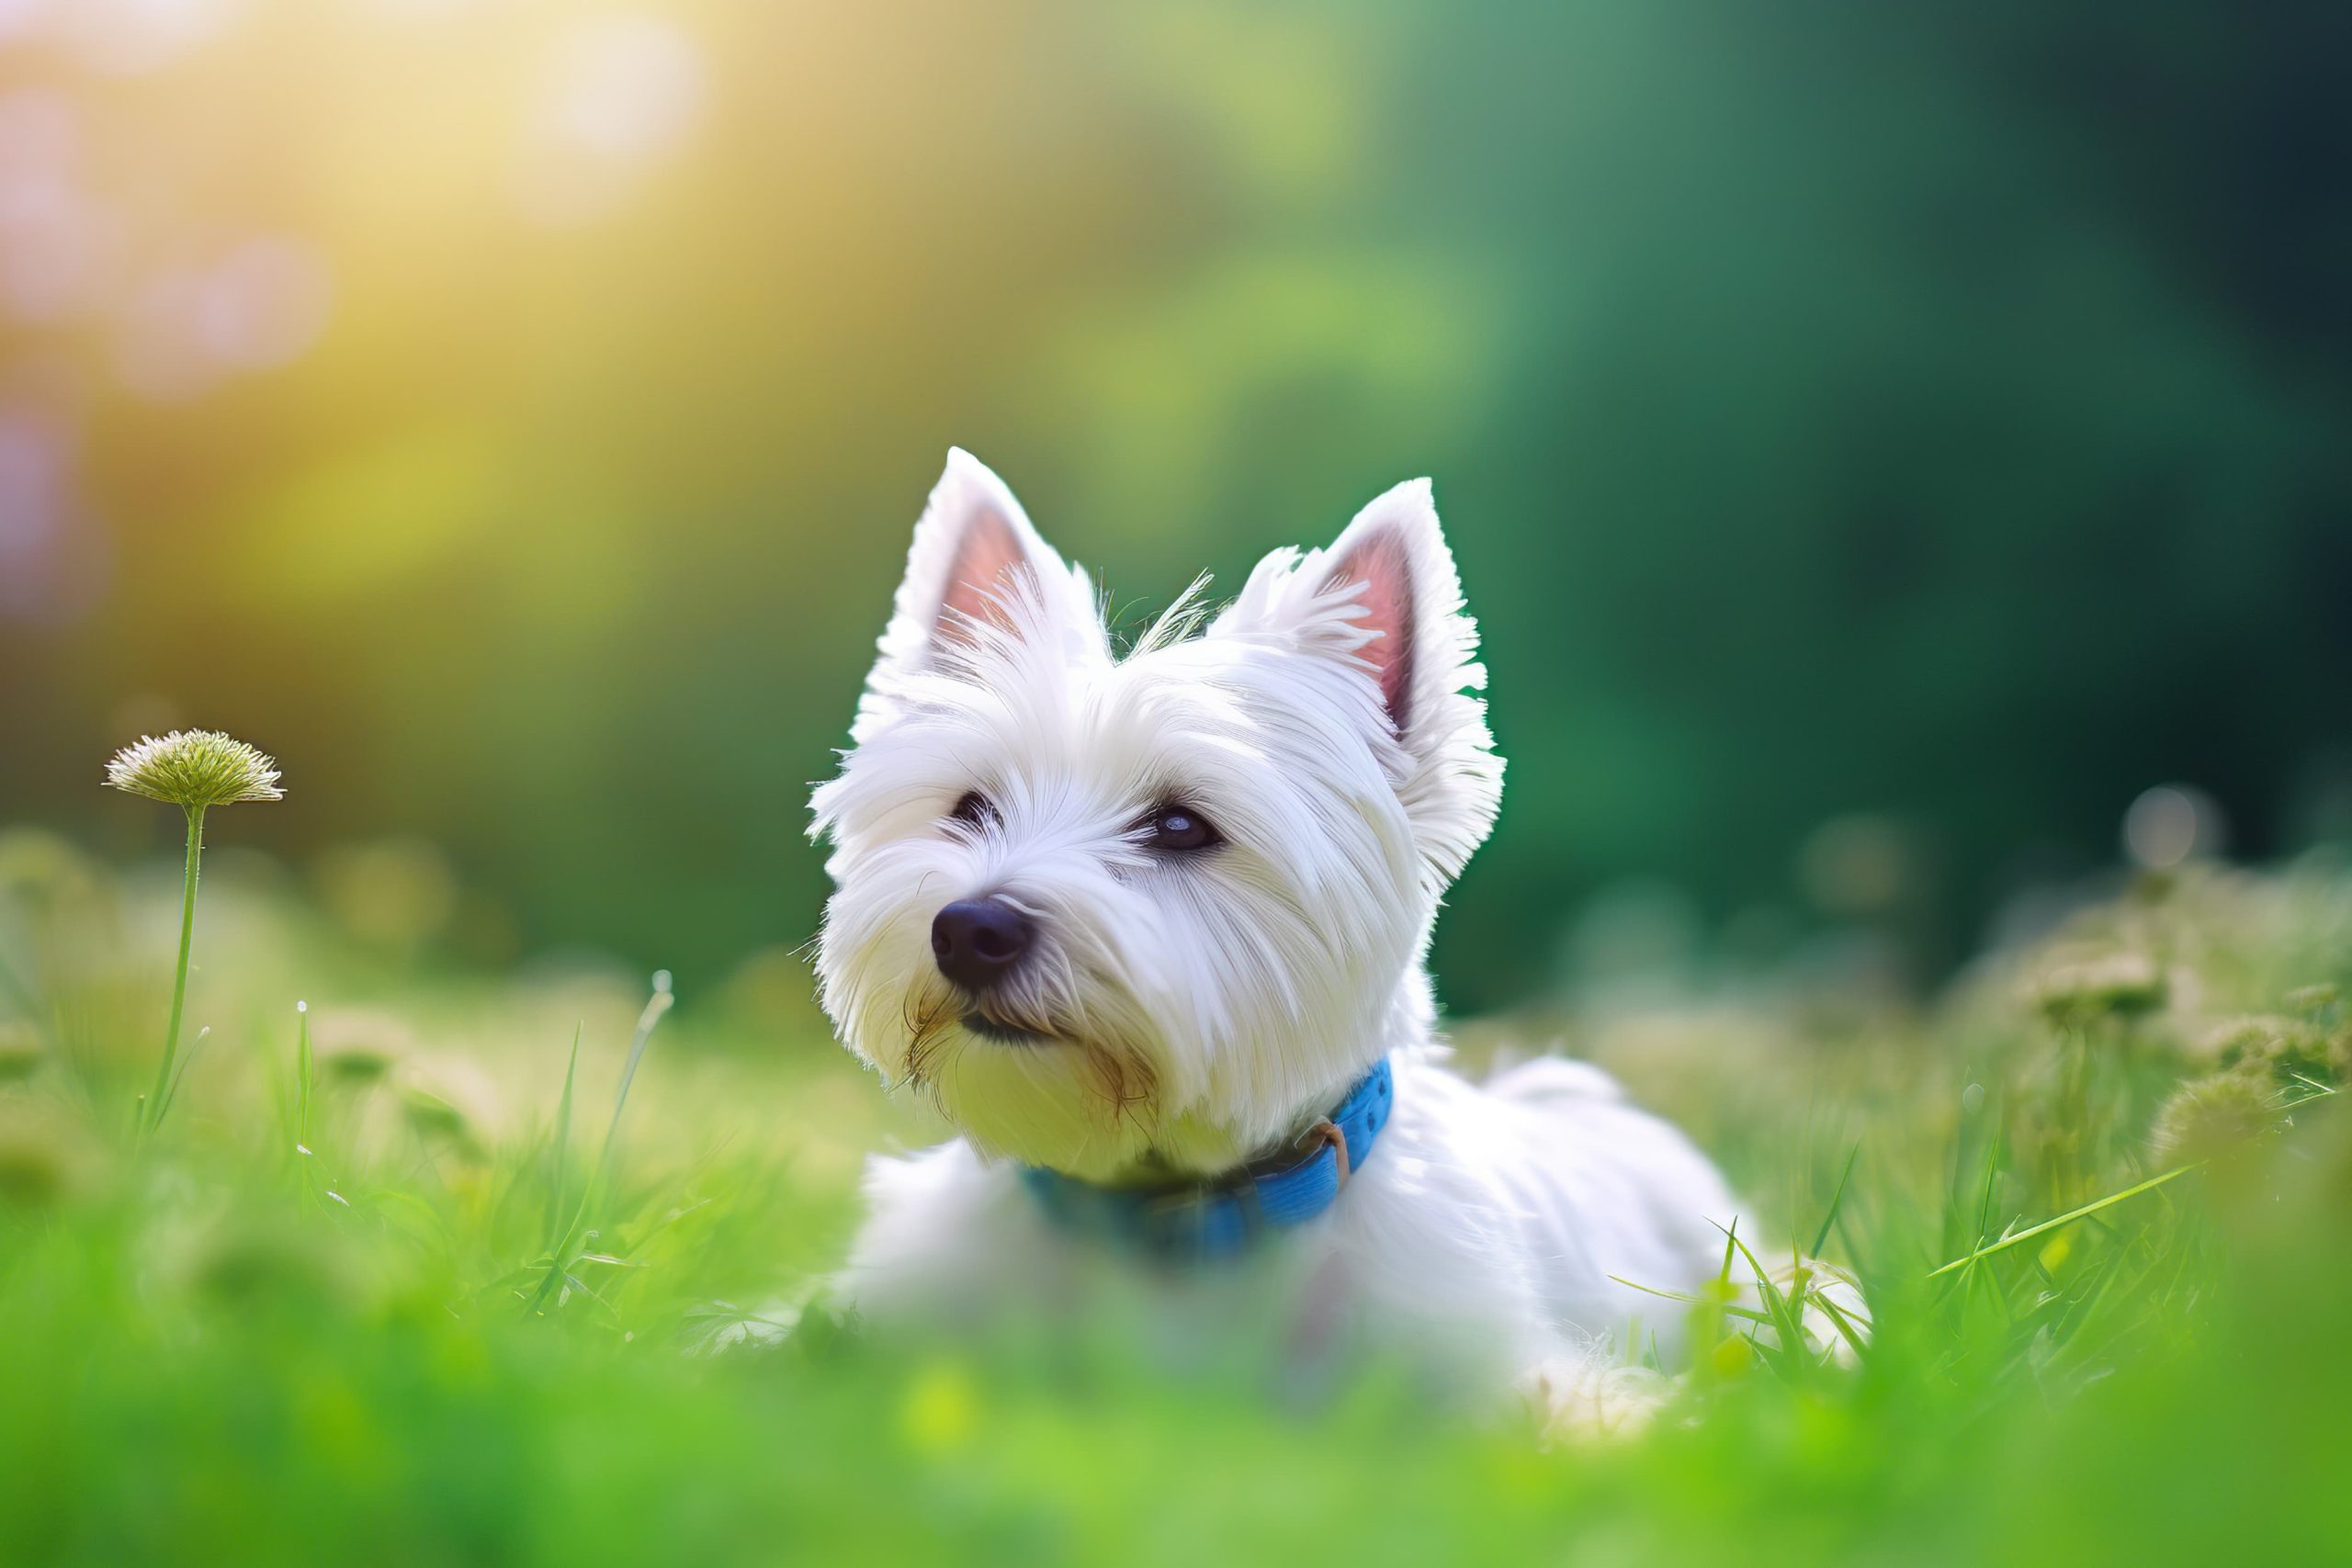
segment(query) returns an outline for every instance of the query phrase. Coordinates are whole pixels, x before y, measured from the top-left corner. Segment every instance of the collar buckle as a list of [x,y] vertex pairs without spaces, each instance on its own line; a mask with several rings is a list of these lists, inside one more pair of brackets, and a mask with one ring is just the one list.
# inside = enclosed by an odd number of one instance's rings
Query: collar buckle
[[1309,1159],[1328,1145],[1334,1150],[1336,1180],[1339,1187],[1344,1188],[1351,1172],[1351,1152],[1345,1131],[1330,1118],[1325,1117],[1313,1123],[1301,1134],[1294,1147],[1302,1156]]

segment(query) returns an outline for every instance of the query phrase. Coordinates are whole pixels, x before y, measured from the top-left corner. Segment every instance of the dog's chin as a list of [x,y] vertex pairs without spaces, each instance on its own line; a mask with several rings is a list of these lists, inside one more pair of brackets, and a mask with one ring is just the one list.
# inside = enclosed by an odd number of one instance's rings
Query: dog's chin
[[979,1039],[993,1044],[1015,1047],[1045,1046],[1057,1043],[1061,1037],[1052,1031],[992,1016],[983,1010],[974,1009],[965,1014],[961,1021],[964,1029]]
[[1129,1168],[1149,1145],[1156,1112],[1152,1101],[1158,1077],[1137,1050],[1102,1042],[1061,1021],[985,1003],[967,1003],[932,1035],[910,1081],[984,1154],[1099,1179]]

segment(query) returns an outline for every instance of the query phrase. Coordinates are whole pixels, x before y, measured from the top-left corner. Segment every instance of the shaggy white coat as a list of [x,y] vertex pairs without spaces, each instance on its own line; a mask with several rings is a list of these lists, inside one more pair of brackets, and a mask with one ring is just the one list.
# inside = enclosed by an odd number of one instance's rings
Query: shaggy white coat
[[[1051,1228],[1017,1181],[1016,1160],[1107,1182],[1226,1171],[1301,1134],[1385,1053],[1396,1066],[1396,1113],[1374,1153],[1323,1217],[1272,1239],[1267,1264],[1227,1278],[1155,1277],[1151,1292],[1233,1312],[1232,1292],[1265,1289],[1304,1335],[1339,1315],[1401,1347],[1434,1347],[1532,1391],[1562,1419],[1607,1426],[1647,1399],[1625,1353],[1679,1354],[1684,1309],[1621,1282],[1695,1292],[1718,1273],[1736,1205],[1715,1168],[1676,1129],[1634,1107],[1597,1068],[1546,1059],[1476,1086],[1444,1067],[1423,959],[1441,897],[1491,828],[1504,772],[1486,723],[1475,632],[1425,479],[1399,485],[1367,505],[1327,549],[1276,549],[1213,619],[1190,593],[1120,658],[1086,579],[1042,540],[1001,480],[958,450],[929,499],[839,773],[814,793],[815,830],[834,844],[818,968],[823,1002],[844,1043],[893,1085],[927,1091],[964,1136],[911,1159],[876,1158],[866,1184],[872,1210],[841,1287],[868,1317],[1068,1303],[1080,1243]],[[933,917],[948,901],[992,894],[1036,919],[1039,941],[989,1010],[1052,1041],[1011,1045],[971,1032],[929,948]],[[1155,807],[1180,801],[1216,825],[1224,843],[1182,857],[1142,848],[1136,828]],[[987,803],[974,822],[953,815],[970,793]]]

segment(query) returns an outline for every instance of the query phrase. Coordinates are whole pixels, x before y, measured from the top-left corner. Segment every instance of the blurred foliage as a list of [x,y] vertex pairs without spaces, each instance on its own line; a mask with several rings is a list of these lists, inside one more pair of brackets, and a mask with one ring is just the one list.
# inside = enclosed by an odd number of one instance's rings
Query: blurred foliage
[[[918,1347],[877,1342],[809,1297],[844,1247],[864,1151],[927,1135],[807,1017],[804,1001],[757,980],[641,1013],[642,987],[605,968],[538,966],[496,985],[421,980],[356,946],[253,863],[211,875],[192,1017],[216,1026],[168,1120],[142,1149],[128,1112],[151,1067],[175,910],[168,883],[120,885],[43,834],[0,836],[0,1557],[40,1563],[390,1562],[2329,1562],[2352,1551],[2340,1490],[2352,1446],[2341,1408],[2352,1369],[2341,1303],[2352,1281],[2352,1128],[2337,1092],[2352,1077],[2352,874],[2319,860],[2268,878],[2206,871],[2149,882],[2038,947],[1983,964],[1929,1012],[1790,991],[1744,1003],[1617,1004],[1481,1026],[1463,1044],[1481,1063],[1558,1031],[1720,1151],[1766,1225],[1858,1270],[1878,1326],[1857,1368],[1786,1355],[1736,1319],[1700,1313],[1698,1366],[1668,1416],[1636,1440],[1546,1448],[1526,1418],[1437,1411],[1376,1362],[1335,1386],[1300,1387],[1251,1336],[1172,1371],[1141,1357],[1114,1315]],[[2028,1228],[2166,1175],[2170,1179],[2053,1228]],[[647,1046],[625,1105],[614,1100],[633,1037]]]
[[[1577,953],[1560,921],[1586,897],[1660,882],[1727,946],[1858,914],[1891,935],[1915,979],[1968,952],[1983,914],[2025,881],[2106,861],[2123,806],[2168,778],[2202,785],[2256,855],[2345,829],[2352,553],[2347,469],[2346,14],[2342,6],[1734,5],[836,6],[472,0],[40,0],[0,8],[0,812],[160,852],[164,827],[97,798],[85,762],[143,728],[220,723],[290,760],[283,841],[345,884],[355,839],[443,845],[395,900],[440,920],[434,946],[480,957],[578,942],[676,965],[687,985],[813,930],[822,878],[800,836],[804,784],[829,771],[923,492],[951,441],[996,464],[1048,532],[1130,603],[1161,603],[1203,566],[1229,584],[1268,546],[1324,536],[1389,481],[1432,473],[1494,665],[1495,724],[1515,769],[1501,827],[1441,930],[1439,972],[1458,1004],[1521,998]],[[1856,815],[1895,835],[1894,861],[1815,856],[1808,834]]]

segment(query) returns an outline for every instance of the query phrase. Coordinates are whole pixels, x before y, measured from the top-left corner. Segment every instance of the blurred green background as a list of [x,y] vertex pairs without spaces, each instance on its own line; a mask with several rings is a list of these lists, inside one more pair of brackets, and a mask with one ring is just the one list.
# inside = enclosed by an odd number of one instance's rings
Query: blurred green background
[[2115,861],[2123,812],[2151,784],[2182,782],[2200,846],[2267,856],[2352,823],[2352,160],[2346,8],[1668,1],[1610,6],[598,4],[511,0],[6,0],[0,20],[0,817],[60,823],[110,854],[175,853],[171,819],[100,795],[102,757],[144,728],[220,725],[280,756],[291,794],[265,823],[225,813],[217,843],[268,841],[366,936],[457,964],[590,946],[705,980],[811,935],[824,885],[802,805],[844,729],[922,497],[951,442],[996,465],[1062,548],[1147,608],[1208,567],[1228,586],[1269,546],[1323,538],[1392,480],[1431,473],[1494,668],[1494,722],[1514,769],[1500,828],[1442,924],[1437,965],[1454,1006],[1497,1006],[1641,951],[1699,965],[1785,960],[1843,931],[1898,985],[1932,979],[2025,892]]

